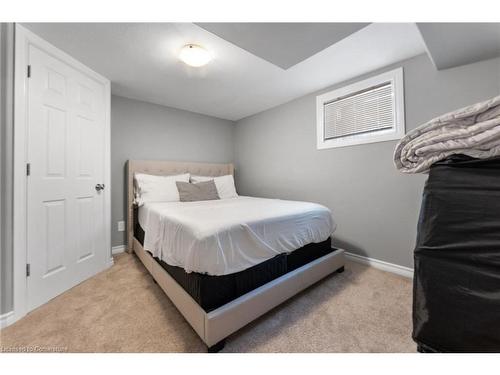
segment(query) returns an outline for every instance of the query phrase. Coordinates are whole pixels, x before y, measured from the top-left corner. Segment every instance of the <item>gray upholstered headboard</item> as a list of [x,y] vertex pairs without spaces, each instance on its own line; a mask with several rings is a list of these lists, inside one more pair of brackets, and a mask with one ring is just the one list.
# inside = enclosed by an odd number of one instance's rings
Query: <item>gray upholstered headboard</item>
[[217,164],[188,162],[166,161],[152,160],[129,160],[127,170],[128,171],[127,180],[127,252],[133,252],[133,234],[134,192],[134,173],[144,173],[156,175],[173,175],[185,173],[190,173],[194,175],[211,176],[218,176],[234,174],[234,168],[233,164]]

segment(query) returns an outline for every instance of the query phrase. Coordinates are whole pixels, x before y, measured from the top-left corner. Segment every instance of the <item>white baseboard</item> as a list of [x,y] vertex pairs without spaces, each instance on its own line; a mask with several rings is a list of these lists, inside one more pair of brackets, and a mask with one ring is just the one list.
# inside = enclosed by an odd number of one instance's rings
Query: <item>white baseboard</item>
[[372,258],[367,257],[347,252],[346,251],[345,256],[352,261],[360,263],[371,266],[378,269],[400,275],[409,278],[413,278],[414,271],[412,268],[406,267],[391,263]]
[[16,320],[14,315],[14,311],[11,311],[4,314],[0,315],[0,328],[4,328],[8,326],[13,323]]
[[125,245],[118,245],[120,246],[116,246],[112,247],[112,255],[116,255],[117,254],[122,253],[124,252],[126,248]]

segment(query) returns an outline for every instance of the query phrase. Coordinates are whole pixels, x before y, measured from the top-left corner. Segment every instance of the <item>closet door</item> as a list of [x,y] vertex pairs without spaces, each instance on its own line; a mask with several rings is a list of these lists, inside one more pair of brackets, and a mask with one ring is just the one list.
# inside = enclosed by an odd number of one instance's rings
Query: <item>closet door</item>
[[27,157],[29,172],[27,179],[27,261],[29,269],[27,280],[27,308],[31,310],[100,271],[108,264],[110,254],[106,231],[110,228],[107,224],[106,201],[109,197],[109,187],[105,186],[106,176],[106,135],[109,130],[106,113],[106,87],[65,60],[60,58],[36,45],[29,44],[28,55],[30,77],[27,81]]

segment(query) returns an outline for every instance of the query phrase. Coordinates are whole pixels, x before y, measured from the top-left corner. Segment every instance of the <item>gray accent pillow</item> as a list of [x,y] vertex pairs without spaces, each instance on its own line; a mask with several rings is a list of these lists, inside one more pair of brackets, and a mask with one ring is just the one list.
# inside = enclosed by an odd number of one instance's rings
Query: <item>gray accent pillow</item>
[[204,182],[194,183],[190,183],[186,182],[176,181],[177,188],[179,193],[179,197],[181,202],[203,201],[206,200],[215,200],[220,199],[217,190],[214,180],[210,180]]

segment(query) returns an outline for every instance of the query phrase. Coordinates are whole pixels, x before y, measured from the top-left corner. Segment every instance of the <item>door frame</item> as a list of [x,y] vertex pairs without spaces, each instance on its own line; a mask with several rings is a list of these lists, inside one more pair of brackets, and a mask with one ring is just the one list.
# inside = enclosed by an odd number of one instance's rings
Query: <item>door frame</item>
[[26,174],[27,152],[27,128],[28,80],[27,73],[29,46],[33,45],[76,69],[100,83],[104,85],[106,103],[105,104],[105,149],[104,182],[107,188],[104,192],[104,209],[105,237],[106,247],[109,252],[109,258],[103,265],[103,269],[112,265],[113,261],[111,250],[111,193],[110,168],[110,81],[22,26],[16,23],[15,27],[14,120],[14,168],[13,217],[13,318],[10,324],[28,314],[27,295],[27,279],[26,275],[27,253],[27,178]]

